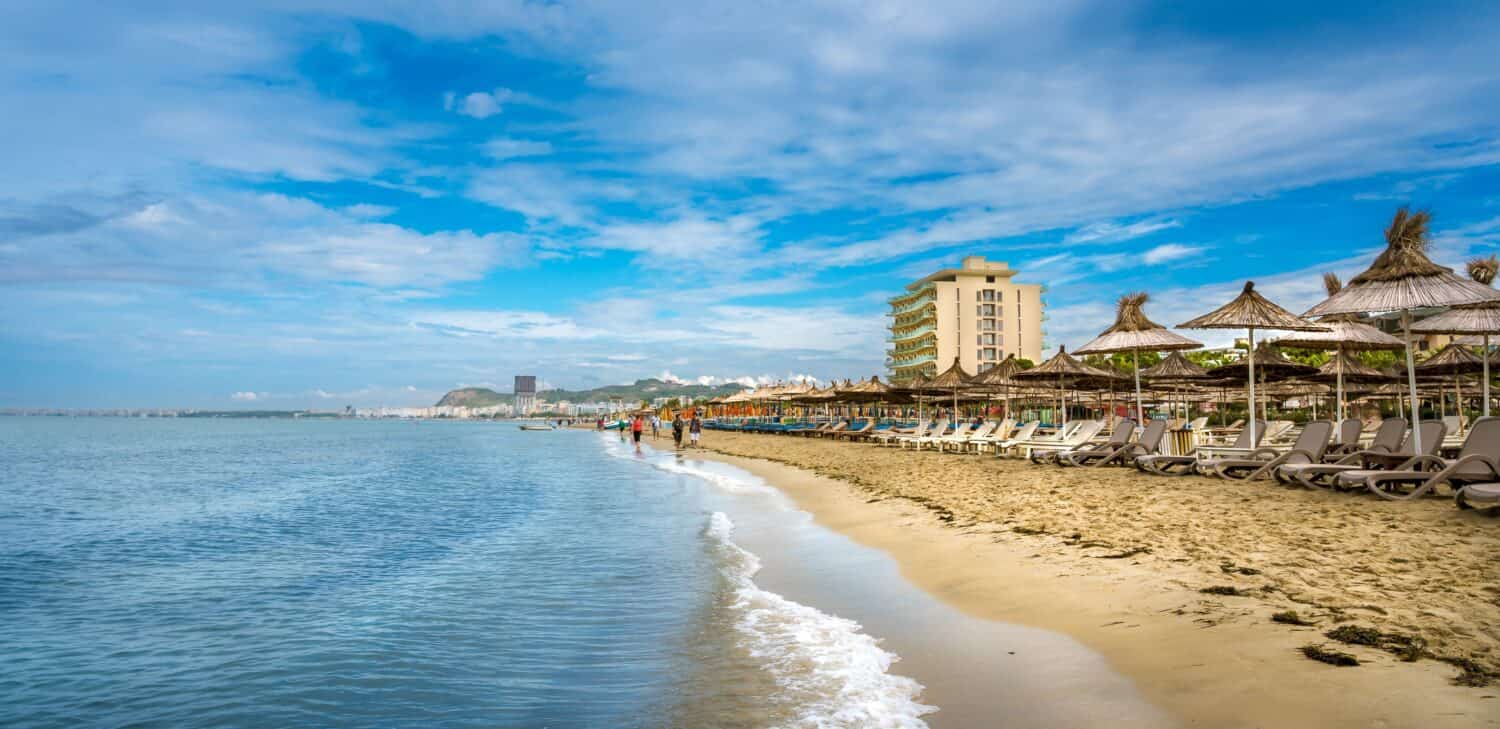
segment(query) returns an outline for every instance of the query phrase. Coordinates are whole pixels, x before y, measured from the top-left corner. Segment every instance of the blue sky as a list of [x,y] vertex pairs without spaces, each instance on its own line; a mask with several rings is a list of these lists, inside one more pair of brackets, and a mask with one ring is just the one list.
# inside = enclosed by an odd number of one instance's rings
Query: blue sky
[[1113,299],[1128,291],[1151,291],[1151,316],[1171,325],[1226,301],[1249,276],[1271,297],[1299,312],[1319,300],[1321,271],[1357,272],[1381,244],[1380,230],[1399,204],[1435,210],[1437,258],[1450,265],[1497,248],[1500,227],[1500,5],[1266,3],[893,3],[412,3],[326,0],[294,3],[8,3],[0,33],[0,406],[319,407],[428,404],[456,385],[499,385],[521,372],[575,389],[667,373],[688,380],[855,376],[883,371],[884,300],[908,281],[971,252],[1010,262],[1028,280],[1049,284],[1048,345],[1080,344],[1110,322]]

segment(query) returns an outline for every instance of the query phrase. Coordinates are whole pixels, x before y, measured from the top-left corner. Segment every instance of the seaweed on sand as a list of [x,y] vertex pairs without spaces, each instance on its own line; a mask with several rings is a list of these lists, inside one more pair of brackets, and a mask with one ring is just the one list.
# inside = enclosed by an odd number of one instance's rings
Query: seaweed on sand
[[1344,625],[1324,633],[1331,639],[1348,644],[1370,646],[1390,652],[1406,662],[1415,662],[1426,654],[1426,641],[1419,637],[1395,633],[1387,633],[1374,628],[1351,625]]
[[1306,644],[1299,649],[1307,658],[1336,666],[1358,666],[1359,662],[1355,656],[1338,651],[1324,649],[1322,646],[1314,644]]
[[1312,626],[1317,624],[1303,618],[1294,610],[1289,610],[1275,613],[1271,616],[1271,620],[1278,623],[1302,626]]
[[1217,586],[1206,587],[1199,590],[1200,593],[1207,594],[1229,596],[1245,596],[1249,594],[1233,586],[1225,586],[1221,585]]

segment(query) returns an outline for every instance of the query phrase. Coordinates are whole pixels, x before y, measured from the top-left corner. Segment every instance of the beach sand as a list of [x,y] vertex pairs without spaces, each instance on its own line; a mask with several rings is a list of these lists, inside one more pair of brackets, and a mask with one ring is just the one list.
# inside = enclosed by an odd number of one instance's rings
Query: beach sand
[[[1405,662],[1387,651],[1329,640],[1323,632],[1345,624],[1422,637],[1435,655],[1467,657],[1494,671],[1500,654],[1500,519],[1458,510],[1442,499],[1411,503],[1199,478],[1152,478],[1122,469],[1061,469],[984,457],[906,451],[815,439],[709,432],[704,444],[721,457],[774,483],[824,525],[894,556],[906,579],[969,615],[1060,631],[1101,653],[1151,701],[1191,726],[1500,726],[1500,682],[1483,687],[1454,685],[1458,669],[1435,659]],[[1358,667],[1333,667],[1304,658],[1298,648],[1311,643],[1358,656]],[[1272,613],[1293,609],[1315,628],[1274,623]],[[1236,587],[1244,596],[1204,594],[1211,587]]]

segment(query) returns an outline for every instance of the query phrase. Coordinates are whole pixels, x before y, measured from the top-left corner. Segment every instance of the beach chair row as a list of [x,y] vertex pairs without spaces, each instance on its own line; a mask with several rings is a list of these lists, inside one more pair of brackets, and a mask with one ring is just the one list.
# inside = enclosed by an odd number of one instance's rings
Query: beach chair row
[[[1479,418],[1461,439],[1451,440],[1448,421],[1429,421],[1412,430],[1403,418],[1387,418],[1370,430],[1359,419],[1310,421],[1298,429],[1289,421],[1254,422],[1236,430],[1218,429],[1205,433],[1210,438],[1183,455],[1161,453],[1170,423],[1153,419],[1143,429],[1132,419],[1120,418],[1107,430],[1103,420],[1077,420],[1047,430],[1037,420],[1019,424],[1010,419],[973,424],[923,423],[908,427],[862,420],[759,431],[869,442],[880,446],[1025,458],[1035,463],[1071,467],[1129,466],[1151,475],[1173,477],[1197,475],[1229,480],[1272,480],[1283,485],[1333,491],[1368,492],[1385,499],[1410,500],[1447,488],[1460,508],[1500,507],[1500,418]],[[1453,458],[1441,457],[1445,449],[1457,451]],[[1212,441],[1214,436],[1233,438],[1223,443]]]

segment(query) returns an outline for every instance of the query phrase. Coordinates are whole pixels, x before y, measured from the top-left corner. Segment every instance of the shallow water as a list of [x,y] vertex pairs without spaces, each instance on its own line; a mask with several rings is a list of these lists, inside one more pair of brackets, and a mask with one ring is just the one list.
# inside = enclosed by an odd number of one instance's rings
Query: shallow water
[[[161,726],[705,726],[799,725],[846,707],[810,705],[845,695],[813,681],[803,629],[858,643],[853,627],[759,590],[752,580],[756,558],[733,544],[731,521],[711,504],[717,488],[695,476],[652,467],[611,450],[619,444],[588,432],[523,433],[508,424],[452,423],[0,418],[0,564],[0,726],[154,725]],[[866,637],[847,654],[869,649],[878,669],[880,650]]]

